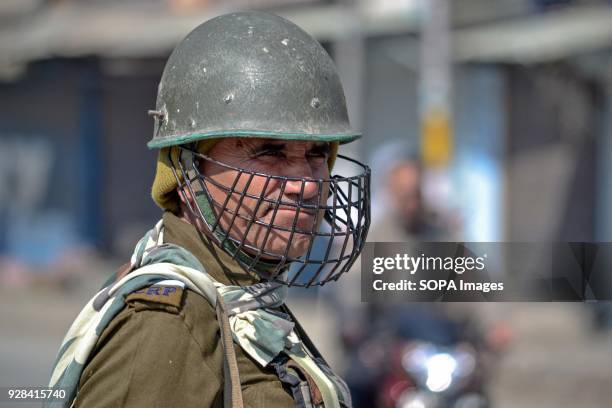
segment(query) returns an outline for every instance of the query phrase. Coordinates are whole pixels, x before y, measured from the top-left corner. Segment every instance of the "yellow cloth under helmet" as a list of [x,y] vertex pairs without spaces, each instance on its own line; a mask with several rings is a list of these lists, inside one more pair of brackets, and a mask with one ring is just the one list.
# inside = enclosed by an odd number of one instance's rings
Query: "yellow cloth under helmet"
[[[153,183],[151,195],[156,204],[164,210],[170,211],[174,213],[178,213],[180,201],[176,190],[178,186],[169,158],[169,151],[172,155],[172,162],[177,163],[179,150],[175,145],[171,147],[161,148],[158,155],[155,178]],[[219,140],[218,138],[199,141],[197,149],[201,154],[207,154]],[[330,173],[336,159],[339,142],[330,142],[331,149],[328,164]],[[182,180],[181,170],[177,170],[178,177]]]

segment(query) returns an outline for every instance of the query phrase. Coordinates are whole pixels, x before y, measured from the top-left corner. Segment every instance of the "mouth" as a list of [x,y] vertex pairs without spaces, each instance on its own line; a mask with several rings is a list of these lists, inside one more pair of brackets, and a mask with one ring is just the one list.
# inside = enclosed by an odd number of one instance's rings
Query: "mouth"
[[[277,215],[284,213],[288,215],[297,213],[299,207],[299,213],[298,218],[301,218],[303,216],[309,216],[314,217],[317,212],[316,205],[303,205],[298,207],[296,206],[280,205],[276,211]],[[270,216],[275,212],[276,205],[269,203],[265,207],[261,209],[260,213],[257,218],[262,218]]]
[[[298,218],[305,217],[314,217],[316,212],[310,209],[300,208]],[[277,211],[277,214],[282,213],[292,214],[296,214],[298,211],[298,209],[293,207],[279,207]],[[295,215],[292,216],[295,217]]]
[[276,213],[274,213],[274,208],[269,209],[260,219],[266,223],[287,228],[289,228],[294,224],[301,229],[310,229],[316,217],[316,212],[311,209],[305,209],[301,207],[299,209],[295,207],[282,206],[277,208]]

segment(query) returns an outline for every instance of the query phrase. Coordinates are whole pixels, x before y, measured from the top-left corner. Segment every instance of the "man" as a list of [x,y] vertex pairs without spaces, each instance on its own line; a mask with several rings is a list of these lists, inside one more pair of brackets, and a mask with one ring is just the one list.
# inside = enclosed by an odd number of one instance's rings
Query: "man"
[[[347,371],[346,380],[352,391],[353,403],[356,408],[379,405],[380,379],[388,367],[381,361],[369,358],[370,366],[364,365],[364,347],[386,341],[384,337],[392,334],[445,335],[445,318],[437,305],[421,304],[401,299],[398,293],[383,299],[373,299],[366,303],[361,302],[360,262],[356,261],[341,288],[337,288],[335,308],[343,325],[340,329],[345,352]],[[373,197],[373,226],[368,233],[368,242],[390,242],[403,243],[406,249],[422,241],[440,241],[451,234],[441,225],[435,225],[435,220],[423,200],[423,169],[417,154],[407,140],[397,140],[384,144],[375,151],[370,162],[375,174]],[[399,281],[405,277],[402,272],[388,271],[385,275],[389,281]],[[377,255],[384,255],[384,245],[377,248]],[[395,252],[389,249],[387,256],[395,257]]]
[[[345,383],[332,372],[284,304],[288,286],[315,286],[335,280],[350,267],[361,251],[369,224],[369,169],[361,164],[362,173],[352,177],[330,176],[339,145],[361,136],[350,130],[342,88],[330,58],[316,41],[294,24],[271,14],[250,12],[224,15],[200,25],[180,43],[169,58],[158,90],[154,135],[148,146],[160,149],[152,196],[165,213],[161,221],[138,242],[129,265],[112,278],[79,314],[64,341],[49,385],[67,390],[68,400],[51,406],[100,407],[340,407],[352,405]],[[322,229],[323,219],[330,225]]]

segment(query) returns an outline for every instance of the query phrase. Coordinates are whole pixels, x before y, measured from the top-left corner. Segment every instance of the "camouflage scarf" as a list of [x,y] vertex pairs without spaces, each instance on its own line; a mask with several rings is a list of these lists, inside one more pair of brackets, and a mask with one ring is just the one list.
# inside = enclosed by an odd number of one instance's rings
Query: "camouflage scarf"
[[201,264],[191,253],[176,245],[163,242],[163,224],[162,220],[140,240],[131,259],[132,271],[118,281],[105,286],[87,303],[73,323],[64,339],[55,362],[49,386],[56,389],[66,389],[67,401],[47,403],[47,407],[69,407],[74,399],[82,372],[90,354],[103,330],[116,315],[124,308],[126,296],[135,291],[162,281],[174,280],[208,299],[214,307],[219,294],[224,300],[228,313],[233,339],[256,361],[263,366],[267,365],[273,358],[286,348],[298,344],[299,340],[293,331],[294,323],[278,314],[265,309],[282,305],[287,295],[287,287],[274,283],[264,282],[245,287],[224,285],[212,279]]

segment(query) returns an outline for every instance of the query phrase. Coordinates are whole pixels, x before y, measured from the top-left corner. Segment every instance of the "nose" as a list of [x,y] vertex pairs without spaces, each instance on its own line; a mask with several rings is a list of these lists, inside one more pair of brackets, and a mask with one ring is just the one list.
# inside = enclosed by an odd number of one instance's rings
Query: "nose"
[[308,161],[302,165],[293,165],[292,175],[286,175],[295,179],[285,181],[286,182],[284,194],[291,197],[292,200],[299,201],[300,196],[303,202],[317,197],[319,190],[319,182],[313,180],[313,173]]
[[287,180],[285,190],[285,195],[294,196],[292,200],[298,201],[301,196],[302,201],[312,200],[310,199],[316,198],[319,188],[319,183],[315,181],[301,180],[303,181],[295,180]]

